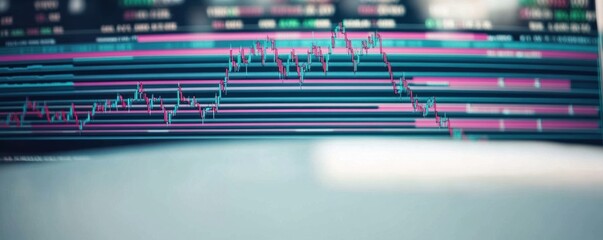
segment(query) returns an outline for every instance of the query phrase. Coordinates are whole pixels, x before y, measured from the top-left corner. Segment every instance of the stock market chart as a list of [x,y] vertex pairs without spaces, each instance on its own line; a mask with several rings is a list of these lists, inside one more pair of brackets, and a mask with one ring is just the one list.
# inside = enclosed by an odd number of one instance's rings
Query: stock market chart
[[602,28],[596,23],[603,17],[602,0],[0,0],[0,240],[41,239],[81,240],[132,239],[251,239],[274,240],[430,239],[603,240],[603,90],[601,80]]
[[36,0],[30,1],[0,0],[0,138],[5,140],[124,139],[180,139],[336,136],[381,136],[483,140],[544,140],[601,143],[601,95],[599,41],[594,0],[518,0],[512,1],[478,0],[407,0],[320,0],[196,1],[174,0]]

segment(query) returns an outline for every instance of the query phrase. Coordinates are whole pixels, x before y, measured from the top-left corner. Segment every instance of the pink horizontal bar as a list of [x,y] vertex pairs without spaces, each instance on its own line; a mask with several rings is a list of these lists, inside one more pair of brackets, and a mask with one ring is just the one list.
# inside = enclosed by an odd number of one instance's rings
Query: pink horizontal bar
[[500,122],[499,120],[487,119],[469,120],[463,119],[450,119],[450,124],[452,128],[474,129],[476,128],[479,129],[499,129],[500,127]]
[[[225,132],[232,132],[236,133],[245,132],[298,132],[299,130],[303,130],[305,132],[312,132],[313,129],[274,129],[274,128],[267,129],[262,129],[161,129],[161,132],[171,133],[172,132],[218,132],[216,133]],[[151,133],[153,132],[146,129],[117,129],[119,130],[108,129],[96,130],[84,129],[80,131],[78,130],[34,130],[30,132],[34,134],[41,133],[107,133]],[[390,129],[376,128],[341,128],[333,129],[325,128],[321,128],[316,131],[321,132],[326,130],[334,132],[364,132],[369,131],[373,132],[378,131],[386,131]],[[78,128],[75,125],[74,128]]]
[[413,111],[414,109],[412,105],[410,104],[395,104],[388,105],[384,104],[378,106],[378,109],[385,112],[398,111]]
[[[520,54],[525,56],[521,58],[561,58],[584,59],[596,60],[598,57],[597,53],[572,52],[540,50],[536,51],[530,51],[506,49],[472,49],[450,48],[388,48],[383,50],[389,54],[439,54],[462,55],[479,55],[495,57],[506,57],[506,55],[499,56],[495,53],[509,53],[514,57]],[[376,49],[370,49],[374,51]],[[531,55],[527,54],[531,52]]]
[[437,110],[440,112],[466,112],[466,104],[444,104],[438,103],[437,106]]
[[523,78],[505,78],[504,81],[504,87],[517,88],[535,88],[535,79]]
[[123,51],[93,52],[80,52],[60,53],[38,54],[4,55],[0,57],[0,61],[13,61],[36,60],[61,59],[82,58],[91,58],[114,57],[124,57],[147,56],[163,56],[196,55],[214,55],[227,54],[228,50],[215,48],[216,49],[182,49],[160,50],[145,50]]
[[569,106],[551,105],[498,105],[490,104],[492,105],[484,104],[471,104],[470,107],[470,113],[502,113],[506,111],[510,113],[522,113],[543,114],[569,114]]
[[380,111],[379,109],[363,108],[354,108],[356,109],[348,108],[342,109],[221,109],[217,112],[222,113],[304,113],[327,112],[375,112]]
[[[316,38],[331,39],[331,32],[266,32],[262,33],[248,32],[240,32],[236,33],[204,33],[182,34],[150,35],[137,35],[137,42],[169,42],[192,41],[214,41],[237,40],[263,40],[269,37],[272,39],[312,39]],[[446,40],[463,40],[484,41],[488,39],[487,34],[459,33],[431,33],[409,32],[381,32],[380,34],[383,39],[423,39]],[[373,32],[347,32],[348,38],[357,39],[367,39]],[[343,38],[340,33],[337,38]]]
[[[505,119],[501,120],[497,119],[450,119],[450,125],[452,128],[473,129],[497,129],[502,130],[504,126],[504,130],[522,130],[533,129],[537,130],[538,123],[537,120],[525,120]],[[543,130],[559,130],[582,129],[599,129],[599,123],[596,121],[583,121],[561,120],[541,120],[541,126]],[[439,125],[432,120],[434,119],[416,119],[416,127],[439,127]]]
[[[474,77],[415,77],[408,83],[431,84],[441,83],[446,84],[451,87],[465,87],[469,86],[490,87],[499,87],[498,78]],[[534,78],[504,78],[503,80],[505,87],[514,88],[532,88],[536,89],[535,85],[536,79]],[[557,89],[570,90],[570,80],[566,79],[539,79],[540,85],[540,89]]]
[[573,121],[551,120],[543,120],[542,123],[542,128],[545,129],[597,129],[600,127],[598,122],[596,121]]
[[[169,129],[165,131],[168,132],[226,132],[295,132],[297,129]],[[97,130],[84,129],[80,131],[83,133],[149,133],[150,131],[146,129],[125,129],[113,130],[109,129]],[[32,132],[33,134],[40,133],[65,133],[66,130],[34,130]],[[79,130],[67,130],[72,132],[79,133]],[[75,128],[79,128],[76,125]]]
[[573,106],[573,108],[574,114],[585,115],[595,115],[599,114],[599,107],[595,106]]
[[441,126],[432,118],[424,118],[422,119],[416,119],[415,122],[415,126],[419,128],[437,128]]
[[[159,80],[129,81],[116,81],[94,82],[75,82],[74,86],[78,87],[97,86],[119,86],[130,85],[134,86],[141,83],[145,86],[148,85],[177,85],[178,83],[183,84],[218,84],[223,80],[209,80]],[[306,79],[303,83],[390,83],[390,80],[386,79]],[[289,83],[299,83],[299,80],[295,79],[287,79],[283,80],[275,79],[254,79],[244,80],[232,79],[227,82],[230,84],[254,84]]]
[[571,85],[570,80],[556,79],[540,79],[540,82],[541,88],[550,89],[556,88],[559,89],[570,89],[571,87]]
[[[283,40],[288,39],[312,39],[312,33],[308,32],[241,32],[237,33],[204,33],[182,34],[139,35],[136,40],[139,42],[168,42],[191,41],[215,41],[238,40],[266,40],[268,37],[272,39],[279,39]],[[314,38],[331,38],[331,33],[329,32],[314,32]],[[348,36],[354,38],[358,38],[361,33],[348,33]],[[362,33],[363,39],[370,35],[366,33]]]
[[[594,60],[598,59],[598,54],[596,53],[575,52],[554,51],[537,51],[542,54],[542,58],[562,58],[581,59],[585,59]],[[529,52],[527,51],[515,51],[518,52]]]
[[74,82],[74,86],[78,87],[97,86],[135,86],[141,83],[145,86],[148,85],[167,85],[171,84],[177,86],[178,83],[183,84],[217,84],[221,82],[221,80],[145,80],[143,81],[115,81],[93,82]]
[[503,121],[505,131],[506,129],[513,130],[537,130],[538,126],[537,121],[533,120],[521,120],[507,119]]
[[[307,83],[346,83],[350,84],[359,83],[391,83],[391,81],[387,79],[306,79],[302,82]],[[300,83],[300,81],[296,79],[295,80],[289,79],[282,80],[274,79],[262,79],[244,80],[240,80],[229,80],[228,83],[237,84],[267,84],[290,83]]]
[[[401,109],[393,109],[385,110],[374,108],[341,108],[337,109],[331,108],[327,109],[323,108],[295,109],[288,108],[290,109],[222,109],[218,110],[218,113],[306,113],[329,112],[373,112],[404,111]],[[100,112],[100,111],[95,114],[147,114],[150,112],[147,110],[129,110],[121,108],[118,110],[112,110]],[[181,109],[176,112],[179,113],[193,113],[198,114],[200,110],[189,110]],[[151,114],[163,114],[163,110],[150,110]],[[90,105],[83,107],[78,106],[77,109],[90,109]],[[26,115],[37,115],[37,113],[31,112],[27,112]],[[188,105],[181,105],[181,107],[185,107]],[[22,112],[15,112],[15,114],[19,114]],[[168,107],[171,105],[166,105],[164,106]],[[412,111],[412,107],[408,110]],[[155,108],[158,108],[157,104]]]
[[426,39],[447,40],[463,40],[482,41],[486,41],[488,40],[488,36],[487,34],[463,33],[458,33],[438,32],[430,32],[425,34]]
[[[376,112],[381,110],[374,108],[343,108],[341,109],[222,109],[218,110],[218,113],[304,113],[327,112]],[[129,111],[122,109],[118,111],[100,112],[96,114],[116,114],[141,113],[148,114],[148,110],[131,110]],[[177,113],[199,113],[199,110],[178,110]],[[154,114],[163,114],[163,110],[152,110],[151,113]]]
[[[519,114],[523,113],[540,114],[563,114],[570,115],[570,105],[531,105],[497,104],[437,104],[438,112],[452,112],[475,113],[491,113],[500,114],[505,112],[509,112],[509,114]],[[411,103],[405,103],[401,104],[382,104],[378,105],[378,108],[384,111],[412,111],[413,109]],[[573,106],[574,115],[599,115],[599,108],[596,106]]]
[[[239,123],[213,123],[209,122],[207,123],[173,123],[168,125],[164,123],[150,124],[104,124],[90,123],[86,125],[86,127],[107,128],[120,128],[143,127],[204,127],[202,126],[211,127],[242,127],[265,126],[407,126],[414,127],[414,122],[271,122]],[[60,125],[32,125],[32,127],[37,127],[54,126],[63,127]]]

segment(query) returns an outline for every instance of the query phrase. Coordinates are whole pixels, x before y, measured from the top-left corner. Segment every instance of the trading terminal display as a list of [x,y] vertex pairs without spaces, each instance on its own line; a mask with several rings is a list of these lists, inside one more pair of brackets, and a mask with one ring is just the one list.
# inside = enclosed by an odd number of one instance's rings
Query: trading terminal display
[[602,143],[602,130],[599,48],[594,1],[580,0],[466,0],[446,1],[442,0],[272,1],[99,0],[40,0],[34,1],[0,0],[0,138],[7,140],[48,139],[170,139],[331,136],[382,136],[487,140],[491,139],[544,140]]

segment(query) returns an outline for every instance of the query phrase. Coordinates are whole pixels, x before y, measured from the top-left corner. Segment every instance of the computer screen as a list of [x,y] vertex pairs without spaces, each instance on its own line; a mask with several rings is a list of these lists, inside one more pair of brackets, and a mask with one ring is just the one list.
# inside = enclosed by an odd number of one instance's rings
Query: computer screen
[[0,240],[55,239],[65,240],[148,239],[334,240],[343,239],[498,239],[603,240],[603,142],[600,21],[602,0],[579,0],[0,0]]
[[602,144],[599,41],[594,0],[519,0],[515,1],[469,0],[448,1],[440,0],[406,1],[390,0],[226,1],[142,0],[40,0],[32,1],[0,0],[0,138],[8,144],[33,147],[30,143],[44,141],[55,147],[65,146],[65,141],[83,145],[107,141],[134,141],[181,139],[295,138],[333,136],[380,136],[407,138],[486,140],[540,140]]

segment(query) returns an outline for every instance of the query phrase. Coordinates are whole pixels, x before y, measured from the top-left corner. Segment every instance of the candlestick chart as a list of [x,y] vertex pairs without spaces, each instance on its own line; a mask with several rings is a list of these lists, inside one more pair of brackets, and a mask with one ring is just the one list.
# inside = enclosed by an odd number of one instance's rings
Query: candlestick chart
[[249,31],[143,34],[132,35],[128,42],[16,47],[1,48],[0,58],[0,137],[7,139],[148,139],[335,136],[383,136],[485,140],[492,139],[529,139],[600,142],[602,138],[600,105],[599,58],[597,45],[531,42],[498,39],[494,34],[476,31],[430,31],[354,30],[339,22],[324,30],[298,31]]

